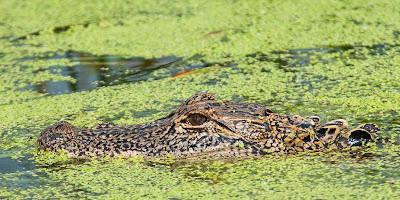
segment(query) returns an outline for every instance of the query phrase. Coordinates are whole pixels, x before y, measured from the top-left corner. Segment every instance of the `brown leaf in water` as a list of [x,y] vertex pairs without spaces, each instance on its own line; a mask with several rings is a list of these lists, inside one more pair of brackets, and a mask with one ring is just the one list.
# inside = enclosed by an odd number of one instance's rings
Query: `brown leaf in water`
[[214,30],[216,31],[212,31],[204,35],[203,37],[207,37],[218,34],[224,31],[222,30]]
[[185,76],[194,72],[196,70],[189,69],[187,70],[183,70],[185,71],[178,72],[172,75],[172,77]]

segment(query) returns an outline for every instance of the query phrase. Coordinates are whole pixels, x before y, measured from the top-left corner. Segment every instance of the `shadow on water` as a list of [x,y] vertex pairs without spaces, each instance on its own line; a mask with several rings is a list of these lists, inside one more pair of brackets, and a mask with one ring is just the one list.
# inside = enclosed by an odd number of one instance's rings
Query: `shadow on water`
[[[74,26],[81,26],[85,28],[89,26],[91,24],[89,23],[84,23],[82,24],[72,24],[60,26],[56,26],[51,28],[50,30],[55,34],[65,32],[67,31]],[[41,31],[37,31],[29,33],[28,34],[17,37],[11,40],[11,42],[17,42],[21,40],[24,40],[31,36],[37,36],[41,34],[44,30],[39,30]],[[49,31],[48,29],[47,31]]]

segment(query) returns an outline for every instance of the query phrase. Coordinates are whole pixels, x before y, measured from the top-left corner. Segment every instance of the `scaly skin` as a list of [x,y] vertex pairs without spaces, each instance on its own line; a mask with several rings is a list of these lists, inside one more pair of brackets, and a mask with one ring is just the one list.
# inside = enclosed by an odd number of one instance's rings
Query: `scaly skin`
[[361,146],[369,142],[373,142],[380,130],[374,123],[363,124],[349,131],[347,121],[343,119],[334,120],[321,125],[320,117],[314,116],[303,118],[297,115],[291,116],[274,113],[269,108],[259,104],[245,102],[217,101],[213,94],[205,93],[194,94],[178,108],[167,116],[160,119],[142,124],[128,125],[117,125],[110,123],[99,124],[90,129],[76,127],[64,121],[59,122],[47,128],[39,135],[38,144],[40,149],[55,151],[61,149],[66,150],[69,155],[78,158],[106,155],[112,156],[121,155],[127,157],[140,155],[145,158],[163,158],[169,156],[180,158],[192,157],[197,158],[261,156],[267,154],[279,154],[288,153],[292,154],[305,151],[324,151],[328,149],[340,149],[357,146]]

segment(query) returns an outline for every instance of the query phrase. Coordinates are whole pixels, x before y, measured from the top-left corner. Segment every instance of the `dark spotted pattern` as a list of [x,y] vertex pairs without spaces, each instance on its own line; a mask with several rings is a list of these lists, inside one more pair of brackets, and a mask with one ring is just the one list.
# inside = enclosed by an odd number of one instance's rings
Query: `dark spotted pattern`
[[117,125],[110,123],[99,124],[90,129],[76,127],[64,121],[59,122],[45,129],[40,135],[38,141],[39,148],[54,151],[61,149],[66,150],[70,156],[81,158],[106,155],[112,156],[121,155],[128,157],[140,155],[145,158],[160,158],[171,156],[179,158],[190,157],[200,158],[257,156],[269,154],[293,153],[307,151],[324,151],[328,149],[337,149],[363,145],[374,140],[380,129],[374,124],[363,124],[349,131],[347,121],[342,119],[334,120],[321,125],[321,120],[318,116],[302,117],[297,115],[291,116],[274,113],[267,107],[258,104],[245,102],[217,101],[214,95],[207,93],[199,93],[189,98],[177,109],[165,117],[148,123],[132,125]]

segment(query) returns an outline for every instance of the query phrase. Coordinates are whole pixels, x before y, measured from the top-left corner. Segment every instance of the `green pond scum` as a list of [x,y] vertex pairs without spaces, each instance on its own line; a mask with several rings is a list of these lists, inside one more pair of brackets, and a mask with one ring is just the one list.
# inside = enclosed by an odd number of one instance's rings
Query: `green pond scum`
[[[0,198],[11,199],[272,199],[394,199],[400,197],[400,115],[400,1],[369,0],[285,1],[281,0],[217,1],[196,0],[190,1],[93,1],[64,0],[56,1],[28,0],[24,1],[0,0]],[[77,126],[90,126],[102,122],[121,124],[142,123],[163,117],[191,95],[203,91],[214,93],[222,100],[248,101],[266,105],[276,112],[292,115],[318,115],[325,121],[340,118],[346,119],[353,125],[367,122],[376,123],[382,130],[381,136],[390,141],[390,145],[376,145],[352,157],[347,153],[332,152],[246,159],[242,160],[178,161],[172,158],[163,160],[145,161],[140,158],[123,159],[115,158],[92,159],[84,162],[70,159],[61,152],[54,154],[37,151],[36,139],[43,129],[58,121],[65,120]],[[160,61],[173,57],[180,61],[167,64],[148,64],[150,60]],[[131,58],[139,58],[147,62],[146,68],[138,64]],[[79,56],[71,56],[71,52],[80,52]]]

